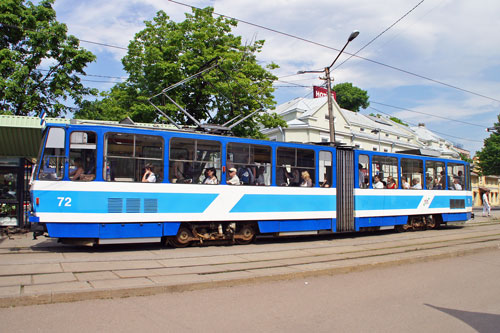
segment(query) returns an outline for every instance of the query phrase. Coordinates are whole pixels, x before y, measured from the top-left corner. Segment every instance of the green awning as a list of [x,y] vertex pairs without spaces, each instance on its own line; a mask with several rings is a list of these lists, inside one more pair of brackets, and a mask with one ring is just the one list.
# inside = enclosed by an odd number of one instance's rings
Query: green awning
[[[0,115],[0,157],[13,157],[36,158],[37,156],[41,140],[42,132],[42,128],[40,124],[40,118],[36,117],[17,116],[5,115]],[[70,123],[69,119],[48,118],[46,122],[57,123]]]

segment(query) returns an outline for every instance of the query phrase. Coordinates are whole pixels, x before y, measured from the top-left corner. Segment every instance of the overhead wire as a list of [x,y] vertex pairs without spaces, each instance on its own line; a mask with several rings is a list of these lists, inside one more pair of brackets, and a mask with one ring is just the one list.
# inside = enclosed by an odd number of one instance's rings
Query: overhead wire
[[[374,60],[344,51],[345,54],[388,68],[413,76],[454,89],[471,94],[500,103],[500,100],[495,98],[466,89],[447,83],[422,75],[390,65]],[[340,50],[331,46],[317,42],[274,29],[250,22],[214,12],[215,15],[232,19],[245,24],[253,26],[282,35],[308,43],[339,52]],[[110,44],[78,39],[81,41],[87,43],[124,50],[128,50],[127,48]],[[188,7],[197,9],[201,9],[201,8],[173,0],[168,0],[169,2]],[[35,31],[35,30],[25,28],[0,22],[3,26],[15,27],[22,30]]]
[[335,67],[334,68],[334,69],[338,68],[344,64],[346,62],[356,55],[371,44],[377,39],[393,27],[407,16],[412,12],[426,0],[421,0],[420,2],[416,4],[413,8],[408,11],[402,16],[392,24],[376,36],[373,38],[366,44],[357,51]]
[[370,103],[376,104],[401,110],[406,111],[413,113],[417,113],[420,114],[450,121],[464,124],[479,127],[484,128],[487,126],[459,120],[453,119],[448,118],[450,117],[444,117],[429,113],[418,111],[412,110],[405,108],[391,105],[379,102],[373,101],[370,100]]
[[[109,76],[104,75],[90,74],[84,74],[76,73],[75,75],[79,76],[90,77],[96,77],[105,78],[116,79],[125,80],[129,78],[127,77]],[[37,69],[35,70],[47,72],[50,70],[46,69]],[[107,82],[116,83],[116,81],[101,81],[103,82]]]
[[[441,132],[440,132],[433,130],[432,131],[432,132],[456,139],[458,139],[473,142],[478,142],[482,143],[484,141],[469,139],[455,136]],[[368,107],[382,114],[386,115],[390,117],[394,117],[394,115],[389,114],[371,106]],[[402,119],[403,120],[407,123],[413,126],[418,126],[417,124],[410,122],[406,120]]]
[[[345,54],[391,69],[435,83],[457,90],[478,96],[487,99],[500,103],[500,99],[493,98],[482,94],[441,81],[419,74],[387,64],[381,62],[344,51]],[[249,25],[253,26],[288,37],[318,46],[340,52],[340,49],[317,42],[298,36],[293,35],[289,33],[284,32],[247,21],[235,18],[221,13],[213,12],[214,15],[224,17]],[[180,5],[200,10],[201,8],[173,0],[167,0],[170,2]]]

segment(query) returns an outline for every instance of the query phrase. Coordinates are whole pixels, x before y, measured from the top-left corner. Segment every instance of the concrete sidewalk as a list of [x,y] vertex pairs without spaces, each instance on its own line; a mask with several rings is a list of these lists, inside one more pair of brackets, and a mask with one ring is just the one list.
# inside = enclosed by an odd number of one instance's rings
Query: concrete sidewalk
[[354,234],[326,236],[291,239],[259,240],[254,244],[246,246],[196,246],[183,249],[163,248],[156,244],[152,245],[103,246],[98,248],[61,245],[54,240],[41,237],[37,240],[31,240],[31,234],[17,235],[0,239],[0,307],[74,301],[89,299],[149,295],[160,293],[235,285],[254,282],[300,278],[316,275],[345,273],[378,267],[445,258],[488,250],[500,250],[500,211],[493,211],[493,217],[479,217],[467,223],[465,228],[452,227],[422,232],[397,233],[386,231],[369,234]]

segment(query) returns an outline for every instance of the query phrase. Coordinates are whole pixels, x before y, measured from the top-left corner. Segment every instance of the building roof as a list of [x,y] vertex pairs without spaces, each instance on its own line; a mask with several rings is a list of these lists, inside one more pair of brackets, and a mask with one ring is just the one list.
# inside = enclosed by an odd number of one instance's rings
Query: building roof
[[[360,138],[394,144],[407,147],[413,149],[418,149],[423,148],[438,151],[440,154],[457,157],[458,153],[454,150],[449,148],[454,146],[448,141],[422,126],[410,127],[399,124],[385,117],[370,116],[340,108],[337,109],[350,127],[353,125],[368,130],[364,132],[353,131],[353,129],[347,130],[347,135]],[[327,97],[320,98],[297,98],[279,105],[273,110],[268,110],[268,112],[274,112],[282,116],[290,113],[297,112],[296,118],[287,122],[290,127],[324,128],[324,125],[317,124],[311,125],[306,118],[313,117],[327,102]],[[396,139],[392,137],[379,136],[377,131],[384,133],[391,134],[402,139]],[[432,143],[438,143],[434,146]]]
[[414,131],[418,137],[420,139],[424,141],[429,141],[440,142],[446,141],[445,139],[432,132],[429,130],[424,126],[414,126],[410,127],[412,131]]
[[291,111],[295,111],[304,112],[303,116],[309,116],[313,114],[322,106],[326,103],[326,97],[322,98],[311,99],[301,98],[296,98],[292,100],[279,105],[274,109],[268,111],[274,112],[281,115],[285,114]]

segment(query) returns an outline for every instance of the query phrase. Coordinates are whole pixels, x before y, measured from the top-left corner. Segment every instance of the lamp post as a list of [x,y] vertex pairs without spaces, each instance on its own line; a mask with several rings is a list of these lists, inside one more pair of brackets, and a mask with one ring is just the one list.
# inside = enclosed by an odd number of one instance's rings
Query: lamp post
[[329,117],[329,122],[330,140],[334,145],[336,140],[335,137],[335,131],[333,111],[333,102],[331,92],[331,84],[332,80],[330,76],[330,71],[332,67],[343,52],[347,45],[359,35],[359,31],[355,30],[350,35],[346,43],[335,58],[330,66],[326,67],[321,71],[298,71],[297,74],[312,73],[325,73],[325,78],[327,85],[327,98]]

